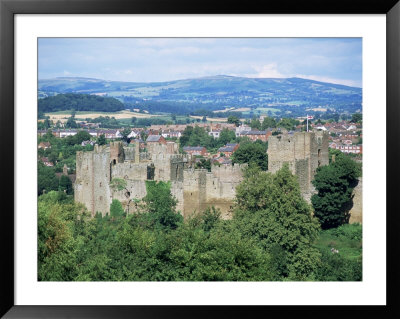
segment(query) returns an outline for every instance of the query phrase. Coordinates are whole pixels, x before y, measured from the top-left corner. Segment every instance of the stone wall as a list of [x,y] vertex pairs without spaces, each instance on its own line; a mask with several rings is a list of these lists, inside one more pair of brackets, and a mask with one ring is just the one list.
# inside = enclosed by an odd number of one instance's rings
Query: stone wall
[[122,178],[126,180],[147,180],[147,169],[148,163],[123,162],[123,163],[112,164],[111,169],[112,174],[112,178]]
[[349,213],[350,215],[349,223],[362,223],[362,178],[359,178],[359,181],[356,187],[354,188],[353,193],[354,197],[353,198],[353,206]]
[[104,147],[99,147],[97,144],[93,152],[77,152],[76,158],[76,180],[74,186],[74,199],[78,202],[84,203],[93,216],[98,212],[104,214],[109,211],[109,207],[112,199],[111,192],[109,186],[110,176],[110,153],[106,151]]
[[329,164],[328,134],[323,132],[300,132],[292,135],[286,134],[275,136],[271,136],[269,140],[268,155],[268,170],[272,173],[276,173],[286,162],[290,170],[298,177],[300,189],[305,198],[309,198],[313,190],[311,182],[313,180],[317,167]]

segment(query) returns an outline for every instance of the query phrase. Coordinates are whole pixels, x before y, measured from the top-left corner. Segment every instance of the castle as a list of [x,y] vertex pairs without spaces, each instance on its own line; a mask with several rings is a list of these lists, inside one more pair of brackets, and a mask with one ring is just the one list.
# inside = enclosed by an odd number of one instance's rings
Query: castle
[[[210,173],[205,169],[193,169],[194,160],[192,156],[179,154],[177,144],[173,142],[160,143],[152,142],[147,142],[147,152],[140,152],[138,141],[132,146],[124,147],[121,142],[111,142],[109,147],[96,145],[93,151],[87,152],[76,152],[76,179],[74,185],[75,201],[85,204],[93,216],[98,212],[104,215],[109,212],[110,205],[113,199],[118,199],[123,205],[126,211],[133,211],[136,199],[142,199],[146,194],[146,181],[152,180],[159,181],[169,181],[171,185],[171,193],[178,200],[177,209],[186,217],[195,211],[200,212],[211,206],[221,209],[223,219],[228,217],[235,195],[235,189],[242,179],[242,165],[231,165],[213,166]],[[126,187],[122,190],[115,189],[111,186],[112,180],[117,178],[126,180]]]
[[[208,207],[213,206],[221,210],[223,218],[229,218],[236,192],[236,187],[242,180],[242,165],[237,164],[231,165],[212,166],[211,173],[204,169],[194,169],[194,158],[189,155],[179,154],[177,144],[173,142],[159,141],[156,137],[147,141],[147,152],[140,152],[139,142],[124,147],[121,142],[111,142],[109,147],[96,145],[93,151],[87,152],[76,152],[76,180],[74,186],[75,201],[85,204],[93,216],[98,212],[104,215],[109,212],[110,205],[113,199],[117,199],[123,204],[125,211],[130,212],[134,210],[135,199],[142,199],[146,194],[146,181],[153,180],[171,182],[171,194],[178,200],[177,209],[186,217],[194,212],[202,212]],[[268,149],[269,161],[268,167],[269,171],[274,172],[281,168],[284,163],[288,163],[292,172],[298,176],[302,193],[308,199],[312,191],[311,181],[318,166],[328,164],[328,138],[326,133],[320,132],[302,133],[291,135],[270,136]],[[122,190],[111,187],[113,179],[124,179],[127,186]]]
[[304,132],[296,133],[292,135],[288,134],[271,136],[268,141],[268,171],[273,173],[280,169],[287,162],[292,173],[298,177],[301,192],[304,198],[309,202],[312,194],[315,190],[311,182],[313,180],[317,167],[329,164],[329,154],[328,147],[329,145],[328,134],[321,131],[315,132]]

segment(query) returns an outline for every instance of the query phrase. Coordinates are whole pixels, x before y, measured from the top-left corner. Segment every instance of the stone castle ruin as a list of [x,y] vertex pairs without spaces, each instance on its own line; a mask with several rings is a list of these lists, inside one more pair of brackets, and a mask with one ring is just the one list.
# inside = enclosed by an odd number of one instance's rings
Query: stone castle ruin
[[317,168],[321,166],[329,164],[329,153],[328,149],[329,143],[328,138],[328,134],[321,131],[315,132],[302,132],[291,135],[287,134],[275,136],[271,136],[268,141],[268,171],[273,173],[277,171],[286,163],[288,164],[290,169],[294,175],[298,176],[301,193],[306,200],[310,201],[311,196],[315,189],[311,183],[313,179]]
[[[179,154],[177,144],[173,142],[152,142],[147,144],[147,152],[140,152],[138,143],[124,147],[121,142],[113,142],[108,146],[95,145],[94,151],[86,152],[76,152],[76,180],[74,185],[75,201],[85,204],[93,216],[98,212],[104,215],[109,212],[110,206],[113,199],[118,199],[128,213],[134,211],[135,201],[143,198],[146,194],[146,181],[169,181],[171,185],[171,193],[178,200],[177,209],[186,217],[195,212],[202,212],[208,207],[213,206],[221,210],[223,218],[229,218],[236,192],[236,187],[242,180],[242,165],[235,164],[231,165],[212,166],[211,173],[204,169],[194,169],[194,158],[189,155]],[[321,132],[304,133],[270,136],[268,149],[269,161],[268,168],[270,172],[276,172],[284,163],[288,163],[290,168],[299,178],[300,186],[303,196],[309,199],[313,190],[311,183],[317,167],[329,164],[328,151],[328,134]],[[123,179],[127,184],[122,191],[111,186],[113,179]]]
[[[171,183],[171,193],[178,201],[177,208],[185,217],[194,212],[200,212],[211,206],[215,207],[220,209],[224,218],[228,217],[235,195],[235,189],[242,179],[242,166],[237,164],[233,165],[213,166],[211,173],[204,169],[194,169],[193,156],[178,154],[178,145],[173,142],[161,143],[153,142],[147,144],[147,152],[139,152],[139,143],[135,143],[134,147],[130,146],[124,147],[121,142],[112,142],[109,147],[96,145],[93,151],[87,152],[77,152],[76,159],[76,180],[74,185],[75,201],[85,204],[93,216],[98,212],[104,215],[109,212],[110,205],[113,199],[118,199],[123,205],[127,212],[133,212],[136,200],[141,200],[146,194],[146,182],[151,180],[169,182]],[[122,191],[112,187],[112,179],[122,179],[127,183]]]

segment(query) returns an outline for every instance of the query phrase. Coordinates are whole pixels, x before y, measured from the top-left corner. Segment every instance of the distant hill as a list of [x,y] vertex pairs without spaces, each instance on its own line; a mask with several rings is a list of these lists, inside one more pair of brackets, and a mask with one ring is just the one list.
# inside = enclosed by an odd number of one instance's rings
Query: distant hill
[[271,108],[278,109],[283,113],[302,112],[307,109],[319,107],[338,112],[352,112],[361,109],[362,97],[362,89],[353,87],[298,78],[248,78],[220,75],[214,76],[164,82],[141,83],[131,82],[108,81],[90,78],[66,77],[38,81],[39,97],[51,96],[60,93],[80,93],[91,94],[95,93],[117,98],[125,103],[129,107],[137,105],[150,111],[179,113],[201,108],[208,110],[215,110],[227,107]]

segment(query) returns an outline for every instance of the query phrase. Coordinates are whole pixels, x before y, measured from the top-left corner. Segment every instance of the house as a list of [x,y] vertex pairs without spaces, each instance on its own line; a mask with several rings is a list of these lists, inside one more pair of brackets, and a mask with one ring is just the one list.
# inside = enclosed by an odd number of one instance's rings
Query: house
[[264,142],[266,142],[271,134],[272,134],[271,130],[263,131],[258,131],[253,130],[249,131],[245,131],[240,134],[240,136],[245,136],[249,138],[249,139],[253,141],[260,140]]
[[206,156],[208,153],[206,148],[201,146],[192,147],[190,146],[185,146],[187,147],[183,147],[183,151],[187,153],[188,154],[193,155],[197,155]]
[[89,130],[88,132],[91,136],[96,137],[97,137],[97,133],[98,134],[96,130]]
[[41,160],[44,165],[49,167],[53,167],[54,166],[52,162],[50,161],[49,160],[47,157],[42,157]]
[[51,144],[48,142],[41,142],[40,144],[39,142],[38,149],[45,149],[43,150],[50,148],[51,148]]
[[239,144],[235,144],[237,143],[233,144],[227,144],[223,147],[219,148],[218,151],[219,154],[222,153],[227,157],[229,158],[233,153],[234,152],[236,151],[239,146]]
[[94,141],[86,140],[87,141],[82,141],[81,146],[85,146],[90,144],[91,145],[93,146],[95,143]]
[[221,130],[210,130],[212,131],[208,132],[208,135],[213,136],[213,138],[219,138]]
[[236,127],[235,132],[236,137],[242,136],[241,135],[242,133],[246,131],[251,131],[251,127],[246,125],[242,125],[238,127]]
[[349,145],[337,143],[330,143],[329,146],[330,148],[339,150],[343,153],[362,154],[362,145]]
[[165,138],[180,138],[182,134],[180,131],[173,131],[169,130],[171,131],[163,131],[162,136]]
[[111,139],[116,138],[116,134],[117,130],[113,129],[110,129],[106,130],[101,130],[97,132],[98,136],[103,135],[104,135],[106,139]]
[[62,130],[64,131],[59,131],[59,137],[62,138],[69,136],[73,136],[77,134],[79,132],[76,130]]
[[130,140],[130,144],[136,144],[134,143],[139,142],[139,147],[140,149],[144,149],[145,147],[145,142],[140,138],[136,139],[132,139]]
[[133,130],[131,132],[127,137],[133,139],[131,138],[136,138],[139,134],[140,133]]
[[166,144],[166,142],[165,138],[161,135],[149,135],[147,139],[146,138],[146,143],[157,143]]

